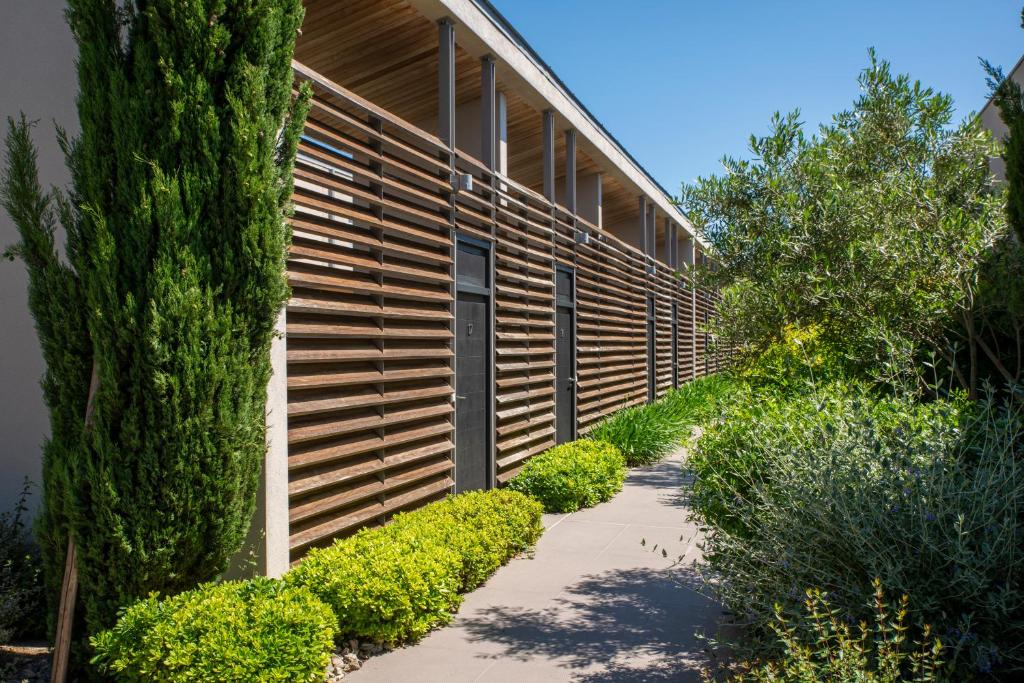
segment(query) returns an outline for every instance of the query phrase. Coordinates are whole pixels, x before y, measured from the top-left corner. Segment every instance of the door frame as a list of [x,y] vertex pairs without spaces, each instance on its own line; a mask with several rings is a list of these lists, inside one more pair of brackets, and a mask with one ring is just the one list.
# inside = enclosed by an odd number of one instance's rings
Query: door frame
[[[553,314],[555,325],[555,332],[557,336],[557,315],[559,307],[571,309],[572,331],[572,338],[570,346],[571,364],[571,371],[570,380],[572,387],[571,405],[572,427],[570,441],[577,439],[579,423],[578,416],[578,353],[577,288],[576,268],[565,264],[556,263],[553,273],[554,297],[554,309]],[[569,274],[570,278],[571,293],[568,299],[559,299],[557,287],[557,276],[560,271]],[[554,407],[555,435],[555,441],[557,442],[558,417],[557,388],[558,374],[557,337],[554,341],[555,345],[555,374],[556,402]]]
[[[487,483],[485,491],[496,487],[496,391],[495,310],[494,253],[493,242],[460,232],[455,230],[452,269],[454,275],[452,285],[453,298],[452,305],[452,324],[453,330],[457,319],[457,305],[459,292],[486,296],[488,301],[489,348],[488,387],[490,408],[487,413],[488,448]],[[487,254],[487,271],[489,287],[483,288],[473,285],[459,283],[458,273],[459,245],[464,244],[484,250]],[[457,461],[458,447],[457,414],[458,358],[456,346],[456,335],[452,336],[453,377],[452,383],[453,421],[452,427],[453,459],[452,478],[453,484],[452,489],[457,491]]]

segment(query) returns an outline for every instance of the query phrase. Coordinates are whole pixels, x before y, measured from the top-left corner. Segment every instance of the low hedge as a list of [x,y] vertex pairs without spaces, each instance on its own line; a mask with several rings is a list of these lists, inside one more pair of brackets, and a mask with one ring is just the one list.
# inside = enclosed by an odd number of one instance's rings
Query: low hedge
[[264,578],[204,585],[171,598],[150,597],[126,609],[115,627],[92,638],[97,671],[119,681],[233,682],[238,681],[322,681],[336,635],[390,644],[419,638],[436,625],[446,622],[461,600],[460,592],[476,587],[513,556],[531,546],[541,534],[542,505],[522,494],[504,489],[455,495],[412,512],[400,514],[386,527],[364,530],[327,548],[314,550],[280,581]]
[[460,592],[477,586],[502,564],[532,544],[540,534],[541,505],[516,492],[497,490],[456,495],[399,516],[387,527],[361,531],[352,537],[338,540],[331,547],[311,551],[301,563],[284,577],[288,584],[307,587],[335,610],[342,636],[394,645],[421,637],[433,627],[447,622],[461,601]]
[[546,512],[570,512],[608,500],[621,489],[626,473],[626,463],[619,449],[610,443],[588,439],[583,439],[555,447],[529,460],[520,472],[509,482],[509,488],[529,495],[542,503]]
[[509,559],[532,546],[536,542],[543,530],[541,523],[542,505],[517,491],[503,489],[497,490],[470,492],[450,497],[419,510],[397,515],[390,527],[397,533],[415,538],[430,537],[446,547],[455,550],[462,560],[461,579],[461,590],[468,591],[475,589]]
[[310,551],[300,564],[285,576],[286,583],[307,587],[334,610],[343,637],[392,644],[421,637],[435,626],[446,622],[461,600],[459,595],[462,561],[456,551],[429,537],[417,538],[388,527],[364,530],[351,537],[339,540],[329,547]]
[[330,609],[307,589],[264,578],[202,585],[193,590],[165,599],[152,596],[133,605],[124,612],[115,626],[91,639],[96,654],[92,661],[99,671],[119,681],[233,682],[238,681],[322,681],[334,642],[336,620]]

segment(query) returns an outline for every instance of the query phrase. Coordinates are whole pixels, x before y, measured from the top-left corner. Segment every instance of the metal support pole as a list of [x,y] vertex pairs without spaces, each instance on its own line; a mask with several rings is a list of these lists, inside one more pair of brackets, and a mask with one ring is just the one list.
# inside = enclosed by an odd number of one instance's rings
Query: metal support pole
[[555,200],[555,169],[554,120],[554,113],[550,110],[545,110],[543,114],[543,186],[545,198],[554,204]]
[[[690,282],[691,296],[691,337],[692,359],[692,379],[696,379],[697,360],[697,348],[696,341],[698,332],[697,325],[697,295],[692,273]],[[696,237],[694,236],[689,240],[690,252],[689,259],[691,265],[696,265]]]
[[574,217],[577,212],[576,171],[577,166],[576,161],[576,132],[573,128],[565,131],[566,157],[565,196],[565,206]]
[[674,268],[673,255],[673,241],[672,237],[673,233],[673,223],[667,216],[664,220],[664,235],[663,258],[667,266]]
[[639,195],[639,223],[641,243],[641,250],[645,256],[649,253],[648,230],[647,225],[648,217],[647,200],[645,195]]
[[481,160],[489,170],[494,171],[497,165],[496,160],[496,94],[495,63],[491,55],[481,58]]
[[439,20],[439,60],[438,73],[439,83],[438,98],[438,136],[448,147],[453,149],[455,145],[455,45],[454,26],[449,18]]
[[649,205],[650,216],[647,225],[649,233],[648,243],[649,247],[647,254],[653,260],[656,256],[656,235],[657,209],[655,204],[652,201]]

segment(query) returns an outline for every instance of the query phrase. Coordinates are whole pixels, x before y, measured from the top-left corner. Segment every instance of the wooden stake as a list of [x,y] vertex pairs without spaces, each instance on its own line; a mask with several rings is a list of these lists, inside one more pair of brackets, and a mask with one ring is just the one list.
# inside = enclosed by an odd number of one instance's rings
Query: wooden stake
[[[78,582],[76,557],[77,553],[74,539],[69,532],[68,546],[61,592],[50,679],[51,683],[66,683],[70,659],[70,649],[75,607],[77,598]],[[94,398],[99,386],[98,369],[94,358],[84,422],[84,432],[89,432],[92,421]]]
[[60,601],[51,674],[51,683],[62,683],[66,681],[69,663],[72,626],[74,618],[74,608],[76,603],[78,583],[76,564],[76,549],[74,539],[69,537]]

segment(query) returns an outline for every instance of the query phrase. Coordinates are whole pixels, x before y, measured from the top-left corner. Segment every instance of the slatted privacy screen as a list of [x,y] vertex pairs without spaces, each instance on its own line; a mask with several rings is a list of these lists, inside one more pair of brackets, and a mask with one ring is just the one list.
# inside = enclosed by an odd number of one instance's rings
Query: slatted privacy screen
[[[437,139],[298,65],[296,78],[312,82],[315,95],[296,162],[292,245],[287,266],[292,295],[287,312],[290,537],[293,561],[307,550],[364,526],[384,523],[393,512],[433,500],[452,491],[454,466],[453,237],[456,231],[494,244],[494,469],[499,485],[515,475],[527,459],[555,445],[555,265],[571,268],[575,277],[577,427],[582,435],[610,412],[646,401],[647,295],[655,295],[657,393],[662,396],[672,384],[671,306],[677,306],[677,369],[682,381],[705,372],[703,332],[696,331],[697,355],[693,355],[692,297],[688,285],[660,264],[651,272],[640,252],[509,179],[489,172],[479,161],[461,152],[451,152]],[[714,306],[712,296],[698,291],[696,318],[701,323]],[[452,193],[451,171],[473,176],[472,187]],[[574,235],[587,230],[593,239],[579,244]]]
[[555,445],[554,408],[554,264],[552,251],[553,235],[550,212],[544,210],[540,197],[504,179],[497,187],[500,192],[495,206],[496,356],[496,380],[497,480],[502,483],[511,478],[528,458]]
[[295,168],[293,239],[288,266],[292,296],[287,313],[290,529],[293,556],[364,525],[382,522],[390,512],[445,494],[451,486],[452,452],[452,246],[449,219],[449,160],[440,142],[400,124],[369,107],[357,107],[351,97],[318,84]]

